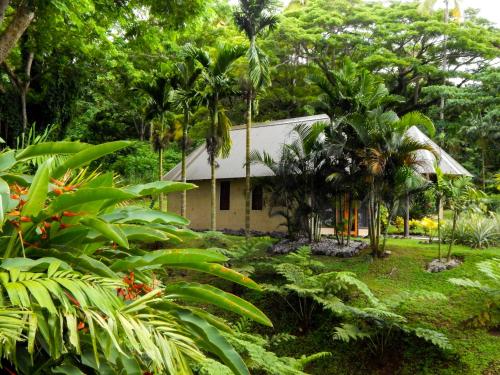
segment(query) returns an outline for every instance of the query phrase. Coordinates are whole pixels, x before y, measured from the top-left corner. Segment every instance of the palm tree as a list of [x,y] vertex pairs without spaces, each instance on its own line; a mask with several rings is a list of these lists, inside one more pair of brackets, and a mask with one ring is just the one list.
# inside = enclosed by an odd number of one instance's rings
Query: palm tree
[[[425,14],[430,14],[438,1],[439,0],[422,0],[419,6],[419,11]],[[460,21],[462,17],[462,13],[461,0],[453,0],[454,7],[451,11],[452,17],[457,20]],[[445,74],[446,74],[448,68],[447,47],[448,36],[445,33],[443,40],[443,57],[442,68]],[[450,0],[444,0],[445,7],[444,14],[444,23],[447,25],[449,21],[450,11],[449,6]],[[441,95],[440,108],[440,120],[444,120],[445,99],[443,95]]]
[[[163,168],[163,154],[165,149],[172,140],[179,138],[179,123],[173,118],[172,113],[174,109],[173,99],[174,91],[171,79],[166,77],[158,77],[150,83],[139,85],[137,89],[145,93],[147,98],[146,115],[146,120],[150,122],[150,141],[154,150],[158,153],[158,178],[161,182],[164,173]],[[159,194],[159,209],[163,210],[163,194]]]
[[252,106],[255,94],[270,83],[269,63],[266,54],[257,46],[257,38],[266,31],[274,28],[279,20],[274,13],[275,9],[275,1],[271,0],[239,0],[239,7],[234,11],[234,16],[237,27],[245,34],[249,41],[249,47],[247,51],[248,69],[248,78],[246,98],[247,106],[245,165],[246,172],[245,187],[245,233],[248,238],[250,227],[251,191],[250,181],[251,171],[251,165],[250,161],[251,157],[251,137],[252,115]]
[[357,151],[360,158],[360,163],[364,168],[368,184],[368,207],[370,243],[374,256],[379,257],[384,254],[379,245],[381,229],[381,206],[383,202],[383,198],[389,196],[386,200],[390,202],[389,207],[393,212],[394,201],[397,197],[396,190],[406,181],[410,169],[415,169],[419,164],[416,152],[420,150],[427,150],[434,153],[433,149],[428,145],[409,138],[406,133],[411,126],[418,125],[425,126],[431,133],[435,130],[431,120],[418,112],[411,112],[399,118],[393,111],[385,111],[379,107],[362,115],[358,114],[351,115],[348,121],[355,131],[363,147]]
[[329,165],[324,157],[323,144],[318,141],[326,125],[322,123],[316,123],[310,126],[299,125],[293,129],[294,140],[289,144],[283,144],[278,160],[267,153],[252,152],[251,157],[251,162],[265,166],[273,172],[273,176],[269,178],[263,178],[259,181],[271,192],[271,209],[279,209],[273,212],[282,216],[286,219],[289,235],[293,237],[297,230],[307,235],[310,242],[320,241],[321,215],[328,201],[326,197],[330,190],[325,182]]
[[[203,60],[203,52],[199,49],[187,43],[182,52],[182,62],[176,64],[176,89],[174,97],[174,101],[183,114],[181,148],[181,174],[182,182],[186,184],[186,156],[188,132],[190,123],[190,118],[192,110],[199,102],[199,98],[196,92],[196,85],[202,73],[202,67],[199,60]],[[187,190],[183,190],[181,197],[181,216],[185,216],[186,212]]]
[[206,106],[208,110],[210,118],[210,125],[207,132],[206,139],[206,147],[209,157],[209,161],[211,169],[211,230],[216,231],[216,158],[220,156],[227,157],[231,148],[230,131],[231,123],[221,103],[221,100],[236,94],[234,78],[230,76],[230,71],[235,61],[244,55],[245,49],[241,46],[225,46],[218,49],[216,56],[212,61],[206,52],[199,55],[198,60],[204,68],[202,73],[203,87],[199,94]]

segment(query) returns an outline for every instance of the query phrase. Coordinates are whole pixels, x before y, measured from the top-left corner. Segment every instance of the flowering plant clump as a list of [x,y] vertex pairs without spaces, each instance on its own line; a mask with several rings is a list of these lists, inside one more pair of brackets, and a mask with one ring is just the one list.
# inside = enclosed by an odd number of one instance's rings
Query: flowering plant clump
[[438,225],[437,221],[433,219],[428,217],[424,217],[420,222],[425,234],[429,237],[429,243],[433,241],[432,240],[435,234],[438,227]]

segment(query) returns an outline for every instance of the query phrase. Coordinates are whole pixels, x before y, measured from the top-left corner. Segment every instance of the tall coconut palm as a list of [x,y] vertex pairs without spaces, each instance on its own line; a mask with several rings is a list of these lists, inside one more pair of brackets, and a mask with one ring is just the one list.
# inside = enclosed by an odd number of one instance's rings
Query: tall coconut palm
[[205,53],[199,55],[197,60],[203,65],[202,78],[202,89],[199,94],[201,98],[208,110],[210,118],[210,125],[207,131],[206,138],[206,145],[211,171],[211,230],[216,230],[216,158],[220,156],[225,157],[228,155],[231,147],[230,132],[231,123],[222,105],[221,100],[236,94],[235,81],[230,72],[235,61],[244,55],[246,49],[241,46],[223,46],[217,50],[216,56],[213,60]]
[[[439,0],[422,0],[419,6],[420,12],[426,14],[430,14],[433,10],[438,1]],[[463,15],[462,11],[461,0],[453,0],[454,6],[451,11],[451,16],[456,20],[461,21]],[[447,43],[448,39],[445,33],[443,40],[443,51],[442,68],[444,73],[446,74],[448,67],[448,60]],[[445,9],[444,10],[444,23],[448,25],[450,13],[450,0],[444,0]],[[445,99],[443,95],[441,95],[440,106],[440,120],[444,120]]]
[[245,34],[249,41],[249,47],[247,51],[248,69],[248,78],[246,94],[247,108],[246,130],[245,171],[245,233],[248,238],[250,227],[251,197],[250,177],[251,175],[251,137],[252,115],[252,107],[255,96],[261,89],[270,84],[269,60],[263,51],[257,46],[257,38],[268,30],[273,29],[279,20],[275,14],[276,4],[275,0],[239,0],[239,7],[234,11],[234,16],[237,27]]
[[[181,148],[181,174],[182,182],[186,184],[186,156],[188,133],[190,122],[190,118],[193,108],[197,106],[199,102],[199,98],[196,92],[196,87],[198,80],[201,76],[202,68],[200,61],[205,61],[203,51],[189,44],[183,48],[182,55],[182,61],[176,65],[177,74],[176,75],[176,89],[174,97],[174,101],[183,114]],[[187,198],[187,193],[185,189],[181,196],[181,215],[185,216],[186,212]]]

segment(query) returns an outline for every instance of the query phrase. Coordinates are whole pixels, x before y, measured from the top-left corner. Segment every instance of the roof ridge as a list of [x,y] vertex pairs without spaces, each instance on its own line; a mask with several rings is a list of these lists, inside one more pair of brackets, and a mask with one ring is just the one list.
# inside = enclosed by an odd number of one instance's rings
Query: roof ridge
[[[329,116],[326,114],[319,114],[307,116],[297,117],[286,119],[273,120],[264,122],[259,122],[252,124],[252,128],[257,127],[271,126],[284,125],[288,125],[292,123],[297,123],[306,121],[310,121],[314,119],[329,119]],[[246,124],[234,125],[231,130],[239,130],[246,129]]]

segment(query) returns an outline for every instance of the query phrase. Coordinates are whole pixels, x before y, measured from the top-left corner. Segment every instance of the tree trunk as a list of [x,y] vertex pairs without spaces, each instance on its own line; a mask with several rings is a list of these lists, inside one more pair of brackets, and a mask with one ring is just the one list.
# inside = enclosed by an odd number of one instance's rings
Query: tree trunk
[[386,243],[387,240],[389,227],[391,222],[393,218],[394,212],[396,211],[395,208],[396,205],[395,202],[391,202],[389,209],[389,213],[388,220],[386,227],[384,229],[383,241],[381,250],[381,254],[383,255],[385,251]]
[[482,157],[481,155],[482,161],[482,188],[484,192],[486,185],[485,168],[485,151],[483,147],[481,151]]
[[[438,241],[438,258],[440,261],[441,257],[441,218],[438,211],[438,215],[437,220]],[[439,210],[442,204],[441,201],[441,197],[438,197],[438,203],[437,201],[438,209],[439,212]]]
[[0,26],[2,22],[3,21],[6,9],[8,7],[10,0],[0,0]]
[[[181,167],[182,171],[181,172],[182,182],[186,184],[186,160],[187,138],[188,134],[189,116],[189,110],[185,108],[184,111],[183,135],[182,138],[182,154]],[[183,189],[181,199],[181,216],[186,216],[187,195],[187,191]]]
[[20,6],[17,10],[12,20],[9,24],[5,30],[0,36],[0,64],[4,62],[10,53],[33,20],[35,15],[34,11],[26,6]]
[[409,237],[409,230],[410,210],[410,198],[408,193],[406,193],[405,200],[405,208],[404,227],[404,238]]
[[[447,42],[448,38],[446,34],[444,36],[444,40],[443,47],[444,45],[443,54],[443,61],[442,68],[445,75],[443,81],[443,85],[447,84],[446,83],[447,61]],[[445,0],[445,5],[444,20],[446,27],[446,33],[447,31],[447,27],[449,19],[449,4],[448,0]],[[445,100],[444,95],[441,95],[440,104],[440,120],[442,121],[444,120]]]
[[[159,167],[158,171],[159,177],[158,176],[159,181],[161,181],[163,176],[163,148],[160,148],[158,151],[158,157]],[[158,197],[159,201],[159,210],[162,211],[163,209],[163,195],[161,192]]]
[[28,126],[27,111],[26,96],[27,98],[27,90],[23,87],[20,92],[21,105],[22,123],[22,129],[23,137],[26,132],[27,126]]
[[210,163],[211,171],[211,221],[210,230],[215,232],[216,228],[216,179],[215,156],[212,156],[211,159]]
[[250,163],[251,136],[252,116],[252,107],[253,91],[251,87],[249,89],[247,108],[246,135],[245,162],[245,235],[248,240],[250,235],[251,219],[250,217],[251,213],[251,201],[250,178],[251,174]]
[[452,248],[454,241],[456,226],[458,218],[458,214],[457,211],[454,211],[453,216],[453,220],[451,236],[450,243],[448,248],[447,259],[448,263],[451,259],[451,254]]
[[350,244],[351,235],[352,219],[352,195],[349,191],[348,196],[348,223],[347,242],[347,246],[351,245]]

